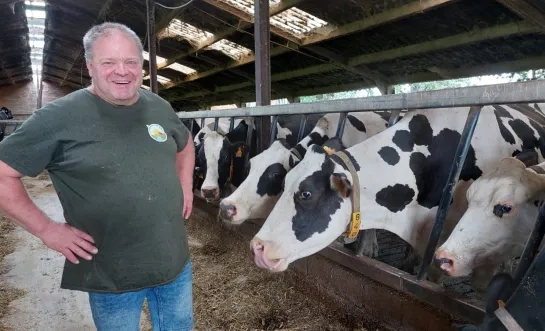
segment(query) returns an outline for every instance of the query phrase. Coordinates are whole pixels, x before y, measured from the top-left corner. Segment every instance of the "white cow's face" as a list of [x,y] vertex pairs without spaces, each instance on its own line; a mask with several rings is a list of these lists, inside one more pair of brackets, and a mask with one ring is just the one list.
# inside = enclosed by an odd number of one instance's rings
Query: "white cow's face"
[[468,208],[448,239],[437,251],[435,256],[436,262],[449,276],[460,277],[469,275],[474,268],[492,261],[498,263],[507,260],[517,248],[521,248],[525,243],[536,219],[538,210],[536,201],[541,200],[545,186],[545,181],[544,177],[526,169],[524,163],[514,158],[506,158],[501,161],[498,168],[476,180],[469,188],[467,192]]
[[287,174],[283,193],[260,230],[250,243],[256,265],[274,271],[283,271],[295,260],[315,253],[326,247],[345,231],[351,214],[351,203],[349,198],[352,188],[352,178],[349,172],[332,160],[320,146],[311,145],[302,161]]
[[289,164],[290,152],[283,142],[277,140],[266,150],[250,159],[248,167],[249,171],[247,177],[231,195],[221,201],[220,206],[220,215],[224,221],[235,224],[241,224],[246,220],[252,218],[265,218],[271,211],[282,192],[283,186],[283,182],[287,173],[290,169]]
[[216,200],[220,197],[220,192],[226,182],[228,177],[229,157],[229,142],[225,137],[215,131],[211,131],[206,134],[203,141],[202,146],[197,158],[200,169],[206,169],[205,174],[205,179],[201,188],[201,194],[208,200]]

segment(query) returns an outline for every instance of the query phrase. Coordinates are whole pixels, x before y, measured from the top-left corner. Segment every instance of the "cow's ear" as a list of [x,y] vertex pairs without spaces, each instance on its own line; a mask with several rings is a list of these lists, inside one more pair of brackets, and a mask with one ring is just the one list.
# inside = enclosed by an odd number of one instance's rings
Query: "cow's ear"
[[539,163],[538,156],[537,152],[535,150],[531,149],[532,150],[524,150],[521,152],[517,153],[514,157],[524,163],[526,167],[530,167],[531,166],[536,165]]
[[244,157],[247,152],[247,146],[245,142],[235,142],[237,143],[232,143],[230,146],[230,153],[234,156],[232,157],[239,158]]
[[346,176],[345,174],[341,173],[333,173],[330,178],[330,183],[331,187],[333,190],[338,192],[341,197],[346,198],[350,197],[350,196],[352,192],[352,185],[350,181]]

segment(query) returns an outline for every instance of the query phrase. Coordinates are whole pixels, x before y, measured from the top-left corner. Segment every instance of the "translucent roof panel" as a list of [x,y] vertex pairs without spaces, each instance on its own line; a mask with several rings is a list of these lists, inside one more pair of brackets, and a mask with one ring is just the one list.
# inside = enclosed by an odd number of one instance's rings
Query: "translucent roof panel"
[[180,72],[181,72],[187,75],[190,75],[196,73],[197,71],[191,68],[181,64],[177,63],[174,63],[166,67]]
[[[168,37],[177,38],[181,38],[189,42],[193,48],[201,48],[204,42],[208,39],[214,36],[212,33],[198,28],[190,24],[177,19],[173,19],[167,28],[160,33],[159,38],[164,38]],[[237,60],[241,57],[252,53],[253,51],[243,46],[227,40],[223,39],[205,48],[207,50],[217,50],[230,57]]]
[[[157,65],[159,65],[167,61],[165,58],[158,56],[156,56],[156,61]],[[144,59],[149,61],[149,53],[145,51],[143,51],[143,55]]]

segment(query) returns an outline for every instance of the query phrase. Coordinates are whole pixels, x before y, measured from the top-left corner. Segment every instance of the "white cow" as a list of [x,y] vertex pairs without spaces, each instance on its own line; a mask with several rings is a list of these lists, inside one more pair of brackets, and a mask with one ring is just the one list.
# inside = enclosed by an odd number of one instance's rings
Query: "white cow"
[[[446,241],[437,249],[435,257],[436,262],[447,275],[455,277],[467,276],[476,268],[489,268],[489,273],[495,273],[500,264],[521,255],[539,213],[538,202],[545,199],[545,163],[536,164],[532,162],[523,163],[519,158],[525,157],[520,153],[516,158],[512,157],[505,158],[498,163],[495,168],[478,179],[469,187],[466,194],[468,208]],[[538,160],[536,155],[526,160]]]
[[[469,107],[428,109],[408,112],[397,124],[366,140],[345,150],[356,170],[359,180],[359,196],[361,208],[361,230],[372,229],[383,229],[394,233],[414,247],[419,254],[423,255],[434,221],[439,203],[469,111]],[[251,249],[257,266],[275,271],[284,271],[291,262],[317,252],[329,245],[346,231],[350,223],[352,211],[351,193],[357,191],[353,186],[354,178],[338,155],[328,155],[321,146],[313,145],[307,152],[303,160],[287,174],[283,193],[263,225],[251,242]],[[479,178],[483,172],[491,171],[501,159],[523,150],[536,149],[540,151],[539,162],[544,161],[543,154],[545,147],[545,118],[539,110],[545,106],[541,105],[491,106],[483,107],[460,178],[467,182]],[[462,213],[454,211],[449,213],[449,218],[459,218]]]

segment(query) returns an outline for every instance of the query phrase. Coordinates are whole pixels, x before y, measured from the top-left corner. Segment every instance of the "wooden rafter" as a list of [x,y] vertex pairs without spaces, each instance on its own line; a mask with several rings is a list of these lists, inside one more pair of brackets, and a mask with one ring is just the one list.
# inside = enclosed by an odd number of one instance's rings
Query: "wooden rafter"
[[[505,72],[515,72],[532,69],[543,68],[543,63],[545,63],[545,56],[540,56],[520,60],[491,64],[483,66],[452,69],[440,69],[444,73],[448,73],[448,79],[462,78],[476,76],[504,73]],[[348,91],[374,87],[364,82],[356,82],[354,83],[333,85],[293,91],[291,94],[297,96],[305,96]],[[432,71],[429,71],[407,76],[397,76],[391,78],[392,84],[399,84],[414,83],[443,80],[447,79]],[[224,99],[226,100],[217,100],[210,103],[211,106],[216,105],[232,103],[232,100]],[[288,96],[281,93],[272,93],[275,99],[284,98]],[[241,102],[253,102],[251,97],[246,97]],[[176,100],[168,100],[173,102]]]
[[[457,0],[418,0],[395,9],[388,10],[376,15],[338,27],[324,35],[317,35],[304,39],[300,44],[288,41],[288,47],[280,46],[271,49],[271,57],[289,52],[293,50],[299,50],[302,46],[306,47],[321,42],[353,33],[362,31],[421,13],[438,8],[448,3],[456,1]],[[237,61],[232,61],[228,64],[220,68],[213,69],[208,71],[191,75],[177,81],[173,87],[188,81],[193,81],[199,79],[246,64],[256,61],[254,55],[249,55]],[[359,68],[357,74],[373,79],[380,87],[386,79],[378,74],[365,69]],[[321,55],[329,59],[331,64],[323,64],[326,66],[337,69],[341,68],[346,69],[353,66],[339,61],[333,57],[325,56],[323,52]],[[275,33],[272,27],[270,32]]]
[[[247,28],[252,26],[252,23],[242,21],[238,27],[231,27],[216,33],[214,35],[200,43],[198,47],[181,53],[177,54],[170,58],[165,62],[157,65],[158,69],[164,68],[189,55],[195,55],[215,43],[223,39],[225,39],[231,36],[238,31],[243,30]],[[285,0],[270,9],[271,16],[275,15],[289,9],[294,6],[306,0]]]
[[533,24],[541,30],[545,32],[545,13],[536,8],[526,0],[495,0],[510,10],[518,15],[522,18]]
[[[98,16],[93,23],[94,24],[95,24],[103,19],[108,11],[110,7],[110,6],[114,0],[107,0],[102,6],[99,12]],[[69,69],[66,73],[65,76],[60,84],[61,88],[64,84],[64,83],[70,74],[75,65],[78,60],[82,55],[84,53],[84,49],[83,45],[78,49],[80,49],[77,56],[73,59],[72,63]]]
[[[534,26],[526,22],[504,24],[503,25],[460,34],[412,45],[397,48],[384,51],[352,57],[347,62],[350,67],[384,61],[407,56],[421,54],[464,45],[496,38],[508,37],[513,35],[530,33],[538,31]],[[334,64],[322,64],[295,70],[279,73],[271,76],[271,81],[275,82],[290,79],[337,70],[338,66]],[[227,70],[242,65],[237,63],[227,68],[218,68],[205,72],[189,76],[184,79],[186,81],[192,81],[201,78],[205,75],[211,75],[220,71]],[[224,92],[237,90],[238,89],[253,86],[250,82],[242,83],[217,87],[216,90]],[[271,50],[271,55],[276,48]],[[201,77],[194,77],[201,75]]]

